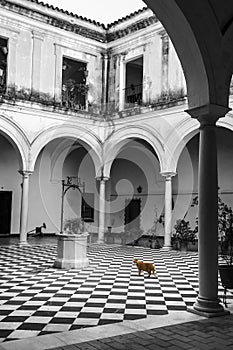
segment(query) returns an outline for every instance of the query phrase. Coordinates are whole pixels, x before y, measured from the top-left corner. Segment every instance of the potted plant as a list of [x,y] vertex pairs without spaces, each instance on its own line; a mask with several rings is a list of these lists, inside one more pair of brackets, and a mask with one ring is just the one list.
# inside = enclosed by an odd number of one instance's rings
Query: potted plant
[[[218,266],[221,282],[224,288],[223,302],[227,308],[226,296],[227,289],[233,289],[233,213],[232,208],[223,202],[219,196],[218,199],[218,230],[219,254],[221,261]],[[195,201],[194,205],[198,205],[198,197],[195,197],[194,200]],[[198,220],[196,220],[196,226],[195,230],[198,231]]]
[[65,220],[64,226],[64,232],[57,235],[57,257],[53,267],[62,268],[68,268],[66,269],[75,268],[81,268],[89,266],[89,261],[87,257],[87,239],[89,235],[85,228],[84,221],[80,218],[72,218]]
[[85,225],[84,221],[80,218],[68,218],[70,219],[66,219],[64,225],[64,230],[66,233],[73,234],[81,234],[83,233],[85,229]]
[[233,213],[231,208],[222,202],[219,197],[218,204],[218,222],[219,244],[219,254],[221,258],[222,262],[218,265],[220,277],[224,290],[223,302],[227,308],[226,295],[228,289],[233,289]]
[[172,240],[176,247],[177,248],[182,251],[187,251],[188,247],[188,243],[190,242],[194,243],[196,239],[196,230],[192,230],[190,226],[190,223],[184,219],[178,219],[176,222],[175,227],[174,225],[175,232],[173,233]]

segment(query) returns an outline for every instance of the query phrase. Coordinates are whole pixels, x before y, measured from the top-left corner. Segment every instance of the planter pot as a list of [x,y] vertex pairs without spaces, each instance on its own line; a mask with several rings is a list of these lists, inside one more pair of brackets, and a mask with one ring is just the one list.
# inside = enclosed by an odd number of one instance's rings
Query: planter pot
[[88,233],[84,233],[76,235],[77,234],[70,234],[65,233],[61,234],[57,234],[57,257],[54,264],[54,267],[59,268],[69,269],[73,268],[78,269],[86,267],[89,265],[89,261],[87,257],[87,239],[89,235]]
[[227,298],[227,289],[233,289],[233,265],[222,264],[224,265],[219,265],[218,267],[221,281],[224,288],[224,291],[223,302],[227,308],[226,296]]
[[182,242],[178,241],[177,243],[176,241],[176,249],[177,249],[183,252],[187,252],[188,248],[188,243],[186,242]]

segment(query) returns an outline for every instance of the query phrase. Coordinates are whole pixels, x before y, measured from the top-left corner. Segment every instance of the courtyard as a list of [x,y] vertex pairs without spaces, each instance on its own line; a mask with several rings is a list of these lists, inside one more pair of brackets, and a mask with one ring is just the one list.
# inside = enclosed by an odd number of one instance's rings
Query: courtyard
[[[115,245],[104,245],[92,244],[88,246],[88,256],[90,263],[88,267],[81,270],[72,269],[68,270],[53,268],[57,250],[55,236],[51,238],[31,239],[28,245],[6,244],[0,246],[0,336],[1,342],[12,341],[32,337],[87,328],[143,319],[153,316],[159,317],[172,314],[183,313],[196,301],[198,290],[198,256],[196,252],[165,251],[156,249]],[[156,269],[156,275],[148,279],[146,274],[138,276],[137,268],[133,261],[134,257],[144,261],[154,262]],[[219,297],[222,297],[223,289],[219,281]],[[228,304],[232,303],[232,296],[228,294]]]

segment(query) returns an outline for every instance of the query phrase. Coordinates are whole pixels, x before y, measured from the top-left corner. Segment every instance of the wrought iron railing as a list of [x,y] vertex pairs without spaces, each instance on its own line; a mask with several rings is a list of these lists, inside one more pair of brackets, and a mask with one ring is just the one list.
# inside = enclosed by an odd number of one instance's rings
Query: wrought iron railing
[[6,75],[5,75],[3,70],[0,68],[0,94],[1,94],[5,93],[6,89]]
[[62,106],[69,108],[78,109],[82,110],[86,109],[86,96],[88,92],[89,86],[83,83],[76,83],[74,80],[70,79],[67,82],[62,85]]
[[[5,76],[0,83],[0,103],[11,101],[14,103],[21,101],[37,103],[43,104],[45,106],[52,107],[57,110],[61,109],[61,111],[68,110],[72,112],[80,112],[87,113],[91,116],[103,118],[106,120],[125,117],[137,114],[141,114],[142,109],[147,107],[154,108],[170,107],[175,104],[185,100],[186,96],[183,90],[172,91],[167,94],[163,94],[156,100],[148,102],[142,102],[140,95],[140,89],[137,89],[135,94],[138,97],[134,98],[132,97],[131,103],[124,103],[124,108],[120,110],[119,105],[116,101],[111,101],[105,104],[97,104],[88,102],[87,97],[89,86],[83,83],[77,84],[73,87],[66,84],[62,91],[61,101],[55,100],[54,96],[48,93],[44,93],[39,91],[33,91],[29,88],[20,87],[20,88],[15,85],[8,85],[7,87]],[[133,96],[135,95],[130,93],[129,96]]]
[[125,102],[128,104],[136,104],[141,105],[142,103],[142,98],[143,86],[142,84],[138,85],[135,85],[131,84],[130,87],[128,87],[124,89],[125,93]]

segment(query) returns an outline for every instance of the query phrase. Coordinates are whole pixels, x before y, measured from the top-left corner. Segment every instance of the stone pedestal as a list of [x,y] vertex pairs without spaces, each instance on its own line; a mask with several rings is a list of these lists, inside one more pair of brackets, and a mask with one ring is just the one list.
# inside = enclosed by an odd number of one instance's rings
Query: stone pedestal
[[70,268],[78,269],[86,267],[89,265],[89,261],[87,257],[87,237],[90,235],[86,232],[78,235],[66,233],[61,234],[57,234],[57,257],[53,267],[64,269],[72,269]]

